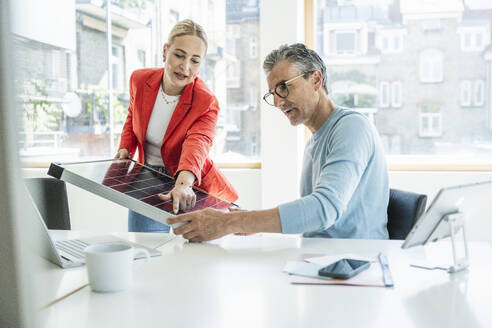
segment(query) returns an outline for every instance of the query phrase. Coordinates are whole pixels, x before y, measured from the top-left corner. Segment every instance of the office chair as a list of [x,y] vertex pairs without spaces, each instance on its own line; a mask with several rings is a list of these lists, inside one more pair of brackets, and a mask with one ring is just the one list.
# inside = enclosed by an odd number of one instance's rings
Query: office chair
[[395,189],[390,189],[390,194],[388,207],[387,211],[388,217],[387,229],[388,229],[390,239],[395,239],[404,240],[412,228],[414,224],[419,217],[424,212],[427,200],[427,196],[423,194],[419,194],[411,192]]
[[26,178],[25,181],[26,186],[48,228],[48,229],[67,230],[71,229],[67,194],[65,182],[54,178],[43,177],[41,178]]

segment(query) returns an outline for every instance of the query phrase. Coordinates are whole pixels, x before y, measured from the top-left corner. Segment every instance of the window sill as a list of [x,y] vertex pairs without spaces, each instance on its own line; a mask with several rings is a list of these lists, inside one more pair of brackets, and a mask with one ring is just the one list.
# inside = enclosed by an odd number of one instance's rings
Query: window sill
[[[443,156],[429,156],[407,155],[391,155],[387,156],[388,171],[439,172],[492,172],[492,159],[469,159],[471,158],[461,159],[451,158]],[[216,165],[221,169],[262,169],[262,162],[217,162]],[[33,161],[22,161],[21,163],[23,168],[30,168],[47,169],[51,162]]]
[[387,158],[387,163],[389,171],[411,171],[420,172],[427,171],[438,172],[436,171],[445,172],[492,172],[492,159],[451,158],[446,156],[437,156],[399,155],[389,155]]
[[[215,164],[221,169],[261,169],[261,162],[236,162],[238,163],[230,162],[216,162]],[[48,169],[51,163],[52,162],[38,161],[21,161],[22,168],[29,168]]]

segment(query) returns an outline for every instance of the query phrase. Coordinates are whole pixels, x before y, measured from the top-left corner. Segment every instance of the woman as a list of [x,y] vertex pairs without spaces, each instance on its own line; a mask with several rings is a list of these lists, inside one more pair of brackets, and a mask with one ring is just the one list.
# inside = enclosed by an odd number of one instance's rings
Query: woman
[[[127,118],[121,136],[121,140],[116,158],[130,158],[138,148],[138,161],[176,178],[174,188],[167,194],[159,196],[164,200],[173,200],[173,211],[191,209],[195,204],[196,197],[192,189],[193,184],[210,193],[232,202],[238,198],[235,190],[208,157],[208,153],[213,141],[219,108],[218,101],[202,80],[196,77],[207,50],[207,39],[203,27],[188,19],[175,24],[163,48],[164,68],[141,69],[134,72],[130,79],[130,102]],[[128,231],[139,232],[169,232],[168,226],[131,211],[129,211]]]

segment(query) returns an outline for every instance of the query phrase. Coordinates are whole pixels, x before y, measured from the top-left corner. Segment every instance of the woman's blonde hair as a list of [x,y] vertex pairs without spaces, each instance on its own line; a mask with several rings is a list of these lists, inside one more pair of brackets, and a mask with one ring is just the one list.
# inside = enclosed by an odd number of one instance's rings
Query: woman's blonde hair
[[207,36],[205,31],[202,26],[196,23],[190,19],[186,19],[179,22],[174,26],[170,32],[168,39],[168,45],[171,45],[176,37],[187,35],[191,35],[196,36],[203,40],[205,44],[206,48],[208,47]]

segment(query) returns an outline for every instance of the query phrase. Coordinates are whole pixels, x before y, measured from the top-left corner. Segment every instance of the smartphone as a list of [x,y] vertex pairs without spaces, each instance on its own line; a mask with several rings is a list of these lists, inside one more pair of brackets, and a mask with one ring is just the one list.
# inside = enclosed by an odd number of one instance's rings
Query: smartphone
[[354,276],[370,267],[370,262],[368,261],[349,259],[342,259],[338,261],[324,267],[319,270],[318,273],[320,276],[324,276],[329,277],[341,279],[347,279]]

